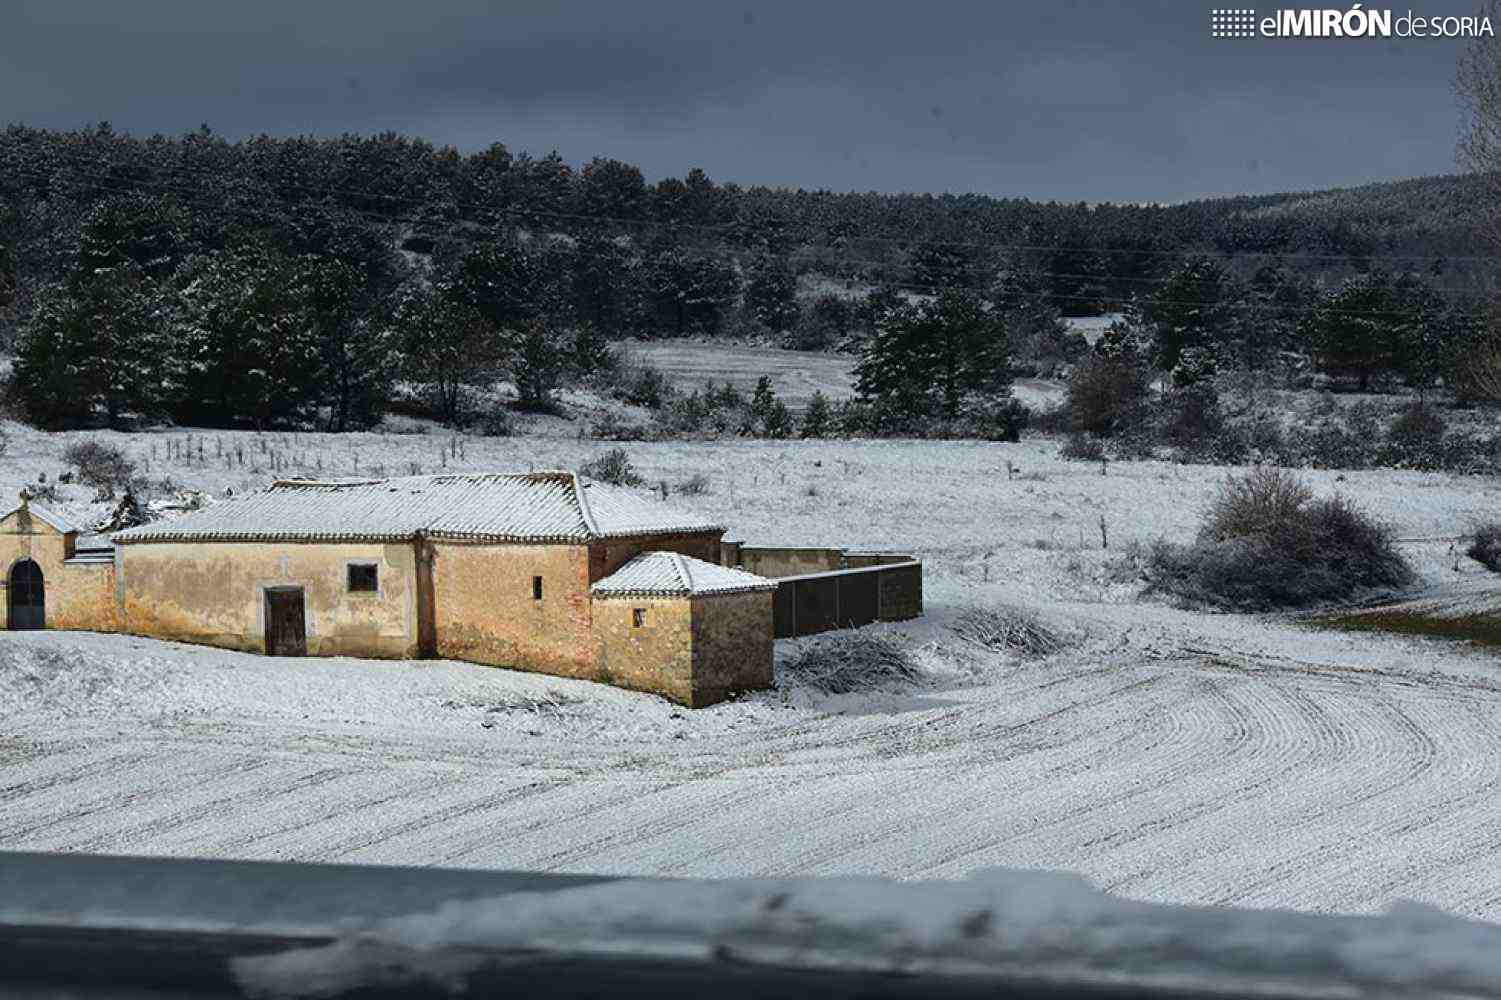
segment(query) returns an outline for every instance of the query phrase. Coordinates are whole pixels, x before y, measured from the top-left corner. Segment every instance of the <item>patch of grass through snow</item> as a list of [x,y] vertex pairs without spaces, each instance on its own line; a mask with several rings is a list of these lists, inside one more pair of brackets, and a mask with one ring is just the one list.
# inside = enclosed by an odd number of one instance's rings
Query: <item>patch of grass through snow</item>
[[1411,610],[1389,610],[1326,616],[1310,620],[1313,625],[1351,631],[1384,632],[1465,641],[1484,647],[1501,647],[1501,614],[1472,614],[1448,617]]

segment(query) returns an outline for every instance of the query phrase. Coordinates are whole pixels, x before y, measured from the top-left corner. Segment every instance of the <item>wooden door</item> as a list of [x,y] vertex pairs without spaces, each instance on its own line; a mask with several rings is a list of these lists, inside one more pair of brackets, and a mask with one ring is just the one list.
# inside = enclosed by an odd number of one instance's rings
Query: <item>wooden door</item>
[[299,587],[279,587],[266,589],[266,651],[268,655],[289,656],[306,656],[306,633],[303,589]]
[[45,594],[43,574],[39,566],[32,560],[22,560],[13,567],[9,576],[7,593],[8,615],[8,628],[14,630],[45,629]]

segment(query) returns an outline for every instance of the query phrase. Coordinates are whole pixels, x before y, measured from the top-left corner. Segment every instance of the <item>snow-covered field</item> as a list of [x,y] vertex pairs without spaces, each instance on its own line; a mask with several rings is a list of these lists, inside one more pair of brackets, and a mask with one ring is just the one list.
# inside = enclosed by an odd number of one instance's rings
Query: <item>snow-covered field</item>
[[[746,542],[912,548],[924,559],[927,617],[882,628],[913,649],[927,680],[914,689],[831,697],[795,684],[699,712],[601,686],[454,663],[273,659],[116,636],[9,632],[0,642],[0,848],[472,866],[653,875],[778,876],[850,873],[943,879],[998,865],[1078,871],[1106,890],[1137,899],[1374,913],[1396,898],[1418,898],[1457,913],[1501,920],[1501,666],[1491,651],[1433,640],[1315,630],[1282,618],[1195,614],[1137,598],[1135,585],[1108,564],[1130,542],[1189,535],[1224,469],[1120,462],[1101,467],[1057,460],[1055,443],[774,442],[629,444],[630,456],[652,484],[707,474],[709,492],[672,502],[719,515]],[[107,435],[152,462],[150,475],[213,491],[264,483],[269,455],[335,476],[358,471],[438,471],[442,439],[422,435],[270,436],[206,433],[204,463],[165,458],[168,435]],[[1308,473],[1317,490],[1341,489],[1396,526],[1429,591],[1482,604],[1501,594],[1474,562],[1452,570],[1447,540],[1495,509],[1501,488],[1489,480],[1414,473]],[[948,628],[964,607],[1018,603],[1076,638],[1073,648],[1042,661],[1025,660],[969,647]],[[569,467],[609,447],[568,437],[470,438],[448,469]],[[0,466],[0,496],[61,467],[62,448],[84,435],[46,435],[14,427]],[[104,509],[66,486],[63,506],[81,517]],[[228,468],[214,451],[244,446],[248,466]],[[1111,550],[1099,550],[1103,515]]]

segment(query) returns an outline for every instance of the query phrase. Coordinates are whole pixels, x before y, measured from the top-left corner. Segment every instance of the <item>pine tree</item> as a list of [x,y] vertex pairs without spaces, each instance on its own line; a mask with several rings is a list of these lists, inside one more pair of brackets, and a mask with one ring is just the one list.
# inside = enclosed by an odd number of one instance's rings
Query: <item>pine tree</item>
[[1160,370],[1173,371],[1178,365],[1180,356],[1186,348],[1203,347],[1229,336],[1234,318],[1234,306],[1239,297],[1229,271],[1216,259],[1202,255],[1190,259],[1174,271],[1155,293],[1141,303],[1142,318],[1154,329],[1155,339],[1154,361]]
[[791,436],[793,429],[793,422],[790,411],[783,401],[775,398],[772,403],[764,422],[764,435],[769,438],[776,439],[783,439]]
[[810,400],[802,419],[801,438],[822,438],[829,434],[832,414],[828,400],[821,391],[816,390]]
[[756,267],[752,272],[745,289],[745,306],[748,313],[761,324],[775,332],[787,332],[797,325],[800,314],[796,300],[796,278],[791,269],[782,260],[774,260]]
[[431,288],[409,288],[401,294],[392,320],[401,350],[402,375],[423,388],[438,418],[451,426],[459,422],[465,388],[490,384],[501,375],[505,354],[499,333],[477,309],[443,285]]

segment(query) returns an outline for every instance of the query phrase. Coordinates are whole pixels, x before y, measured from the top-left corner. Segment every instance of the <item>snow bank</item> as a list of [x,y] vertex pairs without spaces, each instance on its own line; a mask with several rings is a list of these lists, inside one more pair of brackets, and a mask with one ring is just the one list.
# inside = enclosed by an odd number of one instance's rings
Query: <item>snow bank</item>
[[1279,911],[1239,911],[1166,906],[1115,899],[1072,874],[1022,870],[989,870],[956,884],[855,879],[688,882],[633,880],[449,904],[433,912],[391,919],[325,947],[234,960],[236,977],[249,995],[261,997],[303,997],[341,990],[422,982],[457,989],[503,952],[562,958],[627,954],[634,958],[876,972],[1037,977],[1072,983],[1124,982],[1169,988],[1330,990],[1335,996],[1415,987],[1472,996],[1501,996],[1501,928],[1455,918],[1415,903],[1399,903],[1384,917],[1330,917]]

